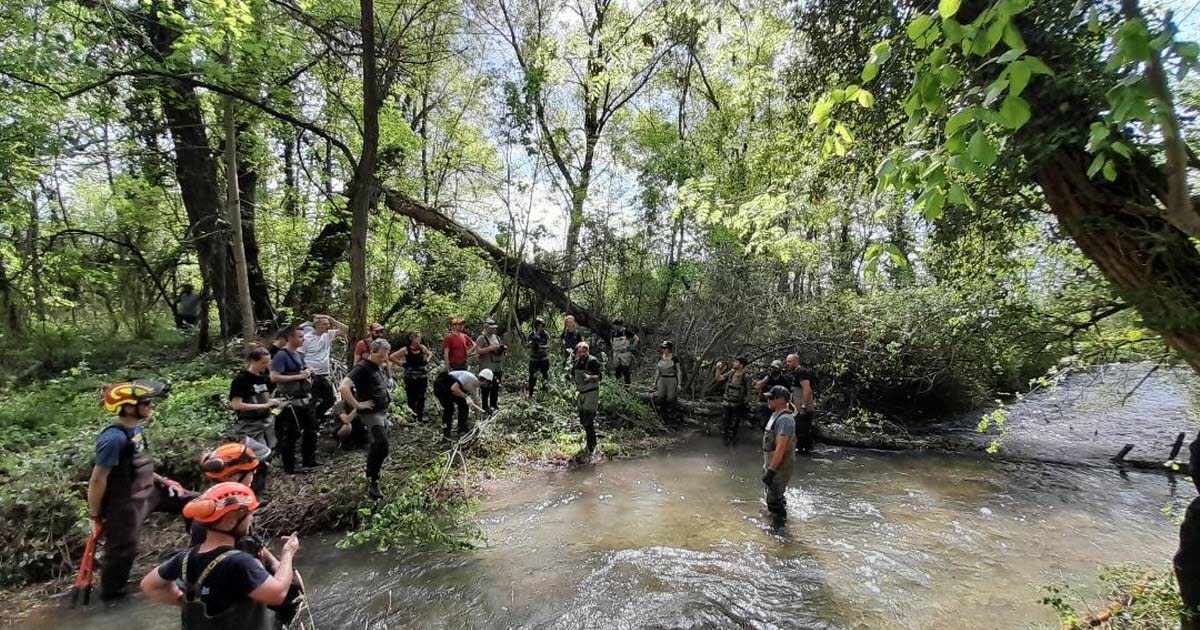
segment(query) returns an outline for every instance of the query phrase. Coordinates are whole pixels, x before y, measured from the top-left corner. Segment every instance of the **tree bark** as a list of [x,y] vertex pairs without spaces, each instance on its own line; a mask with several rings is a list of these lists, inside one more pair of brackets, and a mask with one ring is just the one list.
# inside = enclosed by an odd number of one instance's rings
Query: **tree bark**
[[[239,188],[242,228],[242,239],[254,316],[257,322],[272,322],[276,317],[271,299],[270,288],[259,260],[259,248],[256,231],[257,195],[260,178],[253,161],[244,158],[238,161],[238,184]],[[247,154],[245,148],[257,137],[244,123],[238,126],[237,146],[242,148],[243,157]]]
[[284,302],[293,309],[295,314],[305,314],[322,309],[327,305],[330,298],[328,280],[335,266],[346,256],[351,229],[350,222],[343,214],[324,226],[320,233],[310,243],[308,253],[299,267]]
[[370,213],[375,197],[375,176],[379,135],[379,85],[376,66],[374,4],[373,0],[360,0],[362,49],[363,123],[363,146],[351,186],[350,208],[352,216],[350,247],[351,299],[350,339],[359,339],[366,337],[367,323],[366,248]]
[[566,314],[574,316],[578,324],[586,327],[604,338],[610,338],[612,326],[608,319],[594,313],[571,300],[566,290],[554,282],[552,274],[508,254],[504,250],[473,231],[441,213],[395,191],[384,190],[383,201],[390,210],[449,236],[461,247],[481,250],[494,264],[499,271],[507,275],[561,309]]
[[[222,99],[224,121],[225,143],[224,154],[227,189],[226,200],[226,210],[232,233],[231,246],[235,264],[235,273],[241,331],[244,341],[249,342],[255,338],[255,321],[248,277],[246,255],[243,246],[242,213],[237,156],[237,129],[234,102],[231,96],[226,95]],[[229,63],[229,54],[227,41],[226,62]]]
[[1087,177],[1086,170],[1090,158],[1082,148],[1063,146],[1043,162],[1034,175],[1050,207],[1064,230],[1071,236],[1085,256],[1094,262],[1120,296],[1139,311],[1147,327],[1159,332],[1170,346],[1192,367],[1200,373],[1200,267],[1200,252],[1182,231],[1173,226],[1156,208],[1153,197],[1137,182],[1162,176],[1152,165],[1134,162],[1133,167],[1150,173],[1121,170],[1114,182],[1095,182]]

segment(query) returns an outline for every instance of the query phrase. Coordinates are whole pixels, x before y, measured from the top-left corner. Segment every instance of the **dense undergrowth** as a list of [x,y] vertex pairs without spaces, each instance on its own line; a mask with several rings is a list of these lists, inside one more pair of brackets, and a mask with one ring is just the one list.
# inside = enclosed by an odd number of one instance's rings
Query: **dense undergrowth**
[[1098,578],[1098,597],[1087,598],[1078,593],[1073,586],[1058,584],[1045,586],[1042,603],[1052,608],[1060,619],[1061,630],[1080,630],[1093,627],[1101,627],[1111,630],[1164,630],[1178,627],[1182,603],[1174,576],[1168,566],[1159,571],[1146,571],[1145,567],[1130,565],[1117,565],[1105,569]]
[[[231,353],[196,354],[170,335],[164,340],[137,343],[137,360],[122,353],[103,361],[77,354],[78,362],[48,378],[6,383],[0,399],[0,584],[7,588],[68,576],[86,533],[86,482],[92,461],[95,435],[114,419],[98,404],[104,384],[140,376],[171,380],[172,395],[158,406],[145,431],[159,472],[195,489],[206,485],[196,465],[198,454],[228,438],[233,422],[225,399],[230,379],[241,366]],[[579,452],[583,439],[574,411],[574,390],[557,371],[536,401],[516,393],[524,379],[510,378],[500,412],[486,424],[478,440],[464,451],[466,465],[446,466],[446,445],[439,441],[440,406],[430,397],[425,424],[416,425],[404,405],[402,387],[393,407],[398,419],[391,431],[392,453],[382,476],[388,499],[370,503],[362,491],[362,453],[335,452],[328,441],[323,446],[328,464],[319,474],[296,477],[273,473],[257,523],[264,533],[351,531],[339,545],[369,545],[382,549],[419,545],[465,548],[478,540],[479,532],[468,524],[482,474],[492,476],[533,464],[563,465]],[[665,431],[654,413],[631,392],[611,382],[602,387],[599,427],[602,453],[612,457],[626,452],[637,439]],[[168,537],[164,544],[183,544]]]

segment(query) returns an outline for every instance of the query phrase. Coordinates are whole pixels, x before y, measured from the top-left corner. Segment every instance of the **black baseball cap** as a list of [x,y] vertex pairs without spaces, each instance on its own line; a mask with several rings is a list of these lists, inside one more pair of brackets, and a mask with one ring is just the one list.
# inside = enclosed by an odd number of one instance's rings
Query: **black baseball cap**
[[780,385],[776,385],[771,388],[768,393],[768,398],[771,399],[790,398],[791,392],[787,387]]

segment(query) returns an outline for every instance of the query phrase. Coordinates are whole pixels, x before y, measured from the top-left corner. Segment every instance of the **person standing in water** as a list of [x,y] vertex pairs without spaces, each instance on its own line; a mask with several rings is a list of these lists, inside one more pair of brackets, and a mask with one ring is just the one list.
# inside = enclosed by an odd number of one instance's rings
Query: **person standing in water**
[[793,441],[795,437],[795,419],[789,408],[791,393],[788,387],[774,386],[768,393],[768,405],[772,413],[765,427],[762,442],[764,473],[761,480],[766,487],[766,505],[769,512],[776,518],[781,521],[786,519],[786,490],[794,469],[796,457]]
[[744,357],[738,357],[731,369],[727,372],[723,371],[725,366],[724,362],[718,362],[715,371],[715,381],[724,383],[723,396],[722,436],[725,444],[732,444],[736,442],[737,430],[747,412],[747,398],[749,394],[749,376],[745,371],[748,364],[748,359]]
[[577,390],[577,406],[580,422],[586,433],[586,450],[590,455],[594,452],[597,441],[594,423],[598,407],[600,391],[600,383],[602,379],[602,365],[596,357],[590,355],[590,348],[588,342],[580,342],[576,347],[576,358],[572,365],[572,377]]
[[673,353],[674,342],[667,340],[660,345],[661,356],[655,367],[655,387],[654,402],[664,423],[671,425],[675,424],[679,389],[683,374],[679,361]]

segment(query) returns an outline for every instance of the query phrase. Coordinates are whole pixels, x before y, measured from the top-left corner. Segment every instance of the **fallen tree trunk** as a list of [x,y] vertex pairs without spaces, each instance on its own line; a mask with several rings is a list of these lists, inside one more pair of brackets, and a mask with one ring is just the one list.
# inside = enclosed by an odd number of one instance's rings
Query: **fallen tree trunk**
[[606,339],[611,337],[611,322],[606,318],[598,315],[571,300],[566,291],[554,281],[551,274],[509,254],[487,239],[436,210],[393,190],[384,190],[384,204],[392,211],[449,236],[461,247],[479,250],[489,258],[500,272],[507,275],[561,309],[565,314],[574,316],[577,323],[591,330]]

